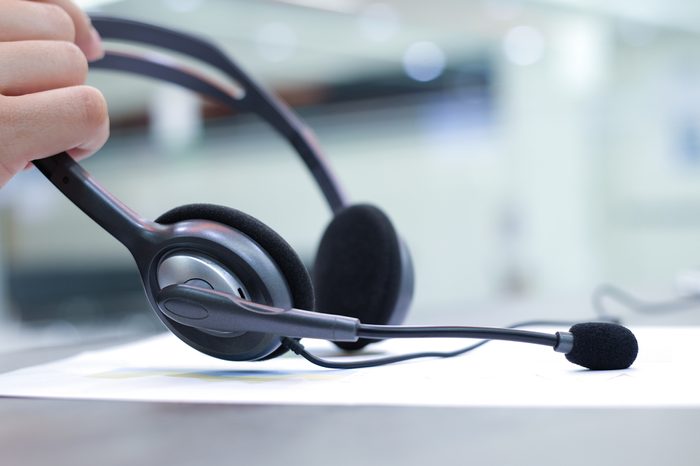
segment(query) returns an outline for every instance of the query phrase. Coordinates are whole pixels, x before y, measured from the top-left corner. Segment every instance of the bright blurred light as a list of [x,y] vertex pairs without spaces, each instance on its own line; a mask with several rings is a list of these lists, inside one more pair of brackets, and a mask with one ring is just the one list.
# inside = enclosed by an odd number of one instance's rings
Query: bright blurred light
[[543,57],[545,44],[543,35],[536,29],[530,26],[517,26],[508,31],[503,41],[503,49],[506,56],[510,61],[518,65],[524,66],[531,65],[539,61]]
[[611,50],[610,29],[596,21],[592,21],[586,18],[569,18],[548,30],[552,41],[549,51],[552,67],[562,87],[567,89],[575,95],[583,96],[598,89],[605,78],[605,74],[609,64]]
[[280,62],[291,58],[296,51],[298,43],[298,37],[294,30],[287,24],[280,22],[272,22],[264,25],[259,29],[256,35],[256,41],[260,55],[265,59],[272,62]]
[[361,30],[366,37],[376,42],[384,42],[395,36],[400,31],[400,22],[398,14],[393,7],[384,3],[372,3],[363,9],[358,19],[359,25]]
[[197,141],[202,132],[203,124],[201,108],[201,102],[197,95],[185,89],[176,86],[163,84],[157,87],[151,96],[149,104],[150,129],[153,139],[168,152],[177,153],[185,148],[191,147],[193,143]]
[[403,68],[407,75],[416,81],[427,82],[435,79],[443,73],[446,65],[446,57],[442,49],[432,42],[424,41],[412,43],[405,51],[403,57]]

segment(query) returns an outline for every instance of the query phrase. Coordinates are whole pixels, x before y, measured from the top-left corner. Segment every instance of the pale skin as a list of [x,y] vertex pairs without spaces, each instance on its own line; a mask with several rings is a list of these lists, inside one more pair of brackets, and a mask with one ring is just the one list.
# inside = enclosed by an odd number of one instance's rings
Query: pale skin
[[100,58],[104,54],[101,40],[85,13],[70,0],[0,0],[0,187],[35,160],[66,151],[76,159],[85,158],[100,149],[109,137],[109,121],[105,99],[98,89],[84,85],[87,76],[88,62]]

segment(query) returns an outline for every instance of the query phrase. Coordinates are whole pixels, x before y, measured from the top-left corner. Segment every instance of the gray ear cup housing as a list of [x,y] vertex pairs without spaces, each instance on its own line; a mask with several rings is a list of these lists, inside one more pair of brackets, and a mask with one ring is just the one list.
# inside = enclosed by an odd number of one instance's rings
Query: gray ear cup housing
[[[234,246],[211,258],[234,274],[250,294],[247,298],[264,304],[283,307],[290,306],[310,310],[314,310],[314,294],[311,280],[305,267],[297,255],[284,239],[257,219],[235,209],[209,204],[192,204],[175,208],[160,216],[156,221],[162,224],[173,224],[190,221],[214,222],[232,228],[229,239]],[[230,360],[260,360],[275,357],[287,351],[279,343],[279,336],[249,332],[241,335],[217,335],[174,322],[161,315],[161,319],[178,337],[197,350],[218,358]],[[287,296],[282,298],[271,299],[273,296]],[[191,277],[196,280],[201,277]]]
[[[313,272],[317,311],[359,318],[362,323],[398,325],[404,320],[412,298],[414,281],[413,267],[409,252],[405,244],[398,236],[389,218],[379,208],[369,205],[353,205],[338,212],[323,234],[318,250]],[[338,342],[338,346],[347,350],[356,350],[365,346],[373,340],[361,339],[354,343]]]

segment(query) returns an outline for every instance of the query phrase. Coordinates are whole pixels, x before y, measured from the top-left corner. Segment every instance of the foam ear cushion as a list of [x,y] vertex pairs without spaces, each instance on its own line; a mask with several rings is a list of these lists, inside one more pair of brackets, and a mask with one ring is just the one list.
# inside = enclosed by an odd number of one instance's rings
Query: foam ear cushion
[[[229,226],[248,236],[260,245],[270,256],[277,265],[286,279],[291,295],[294,307],[309,310],[314,310],[314,295],[313,286],[309,275],[301,260],[289,244],[272,229],[253,217],[235,209],[227,207],[209,204],[189,204],[172,209],[159,217],[156,222],[163,224],[171,224],[187,220],[209,220]],[[287,351],[283,347],[264,359],[273,358]]]
[[[320,243],[313,272],[317,309],[321,312],[340,314],[359,318],[363,323],[384,324],[389,322],[397,305],[401,287],[402,267],[400,241],[390,220],[380,209],[370,205],[353,205],[337,213],[325,231]],[[361,348],[371,341],[365,340],[354,343],[337,343],[341,348],[352,350]]]

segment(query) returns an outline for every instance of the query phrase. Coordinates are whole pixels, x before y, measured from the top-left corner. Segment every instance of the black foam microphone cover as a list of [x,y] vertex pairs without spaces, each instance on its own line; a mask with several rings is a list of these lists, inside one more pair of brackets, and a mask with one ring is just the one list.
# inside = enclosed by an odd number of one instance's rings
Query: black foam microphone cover
[[633,333],[628,329],[620,325],[609,323],[583,323],[572,326],[569,331],[575,336],[572,350],[565,357],[572,363],[594,370],[612,370],[628,368],[635,361],[638,351],[638,343]]

